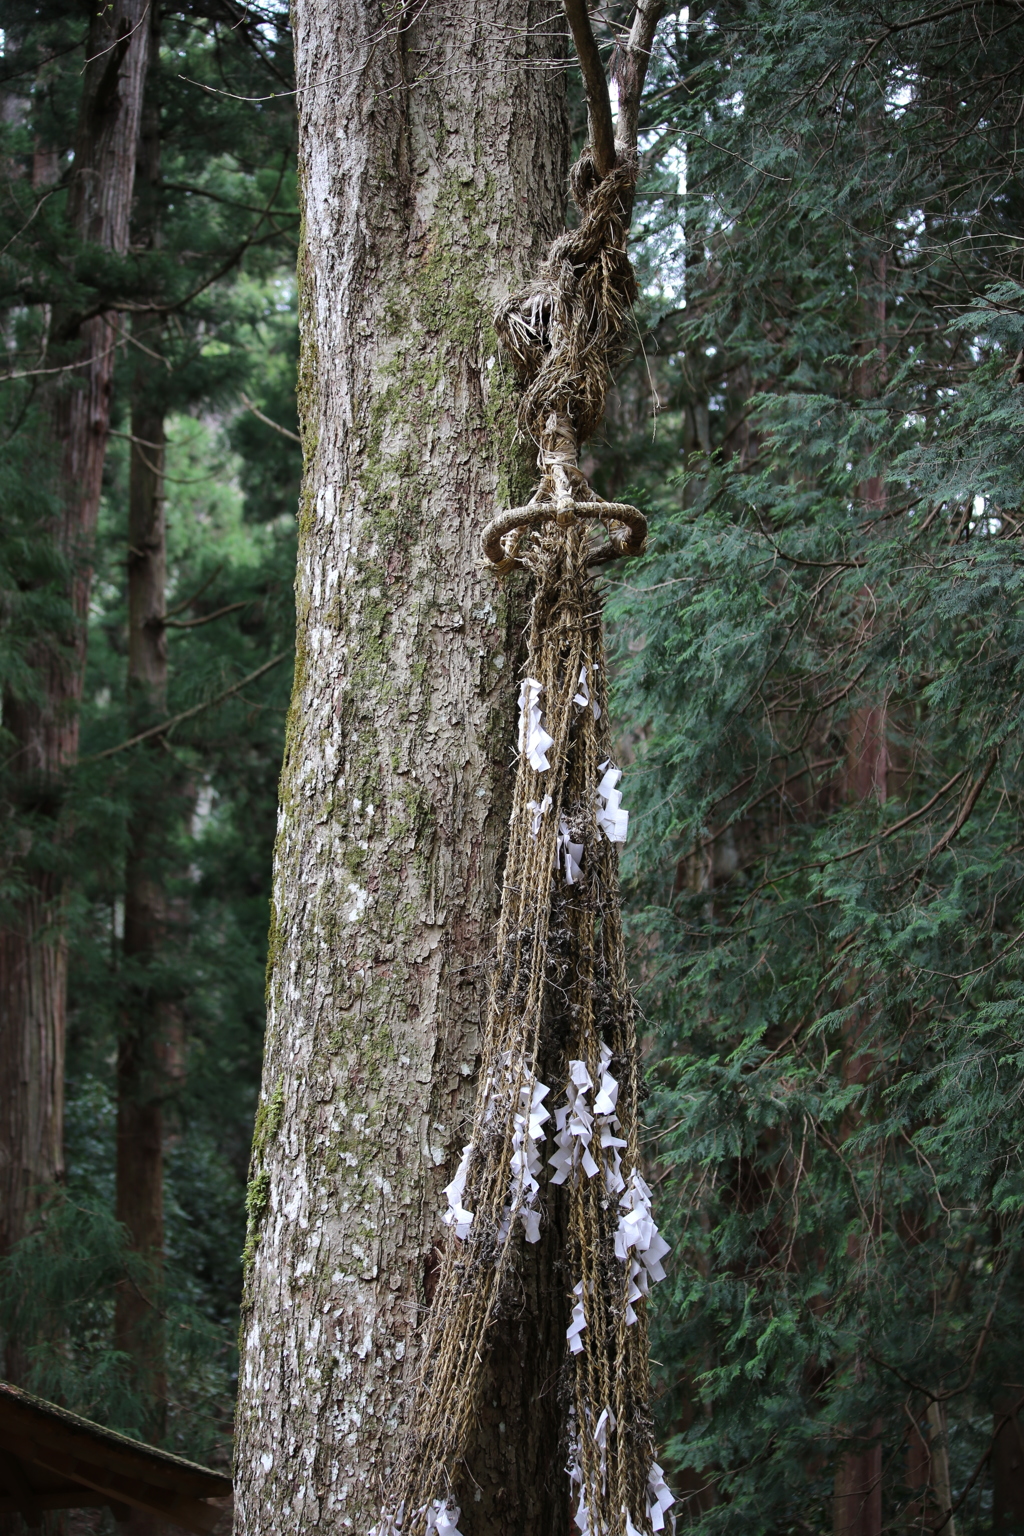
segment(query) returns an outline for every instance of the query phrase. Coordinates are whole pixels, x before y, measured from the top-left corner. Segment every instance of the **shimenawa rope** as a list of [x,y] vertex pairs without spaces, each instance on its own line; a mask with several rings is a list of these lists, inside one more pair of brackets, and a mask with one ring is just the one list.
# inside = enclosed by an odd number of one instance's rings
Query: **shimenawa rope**
[[[554,241],[535,281],[500,308],[495,323],[522,386],[520,424],[539,445],[540,482],[529,504],[502,515],[484,532],[485,553],[494,571],[523,565],[535,579],[527,667],[520,691],[519,755],[500,917],[473,1128],[447,1195],[450,1233],[430,1314],[412,1425],[390,1499],[372,1536],[458,1536],[457,1481],[481,1382],[488,1330],[508,1289],[520,1243],[540,1238],[547,1128],[555,1129],[547,1183],[568,1186],[567,1268],[574,1281],[566,1368],[571,1377],[567,1467],[579,1536],[635,1536],[662,1531],[672,1497],[654,1460],[644,1298],[668,1250],[653,1221],[637,1143],[641,1072],[624,949],[615,846],[627,836],[608,722],[601,608],[590,571],[595,562],[642,550],[647,524],[636,509],[595,497],[577,463],[578,446],[601,422],[611,370],[628,349],[626,330],[636,286],[625,245],[638,168],[627,158],[600,180],[586,151],[572,171],[571,188],[581,215],[579,227]],[[556,1093],[537,1079],[540,1060],[557,1063]],[[607,530],[608,545],[595,549],[591,533],[598,522]]]

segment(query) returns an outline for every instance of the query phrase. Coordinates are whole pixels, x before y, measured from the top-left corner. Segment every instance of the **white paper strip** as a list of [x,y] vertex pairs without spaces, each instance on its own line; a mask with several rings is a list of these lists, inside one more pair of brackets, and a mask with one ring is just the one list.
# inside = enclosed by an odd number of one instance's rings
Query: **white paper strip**
[[459,1506],[449,1506],[446,1501],[435,1500],[426,1512],[426,1527],[428,1536],[461,1536],[457,1526],[461,1513]]
[[621,770],[607,767],[597,790],[599,803],[596,818],[599,826],[610,842],[624,843],[627,839],[628,825],[628,812],[621,807],[622,794],[616,787],[621,777]]
[[570,1060],[570,1080],[566,1090],[566,1104],[555,1110],[556,1135],[554,1155],[548,1160],[553,1172],[550,1182],[562,1185],[579,1167],[590,1178],[602,1171],[593,1153],[597,1147],[601,1148],[608,1194],[620,1194],[626,1187],[621,1171],[621,1154],[627,1143],[620,1133],[621,1127],[615,1112],[619,1090],[618,1082],[608,1070],[612,1055],[610,1047],[602,1041],[599,1064],[600,1086],[591,1108],[587,1096],[594,1086],[585,1062]]
[[566,1090],[567,1103],[556,1110],[556,1149],[548,1164],[555,1170],[550,1182],[557,1185],[564,1183],[580,1163],[589,1177],[599,1170],[589,1149],[593,1136],[593,1116],[587,1102],[587,1094],[593,1085],[585,1063],[573,1059],[570,1063],[570,1081]]
[[554,740],[543,728],[539,697],[544,687],[538,680],[528,677],[521,684],[519,703],[520,714],[518,743],[520,752],[525,752],[532,767],[537,771],[546,771],[551,767],[546,755]]
[[[539,1240],[541,1215],[536,1207],[540,1192],[539,1176],[543,1170],[544,1125],[552,1117],[543,1102],[551,1090],[528,1073],[514,1095],[513,1129],[508,1196],[498,1234],[499,1243],[507,1237],[516,1217],[521,1217],[527,1241],[533,1244]],[[466,1210],[463,1203],[473,1150],[472,1143],[465,1146],[455,1177],[445,1189],[448,1207],[441,1218],[459,1240],[467,1239],[474,1220],[474,1213]],[[499,1062],[487,1094],[482,1120],[485,1127],[492,1121],[507,1092],[510,1072],[510,1053],[506,1052]]]
[[474,1214],[464,1209],[462,1204],[472,1153],[472,1143],[465,1146],[454,1178],[444,1190],[450,1209],[441,1216],[444,1223],[453,1228],[455,1236],[460,1240],[465,1240],[468,1235],[474,1219]]
[[649,1283],[656,1283],[666,1277],[662,1261],[670,1251],[670,1246],[661,1236],[651,1214],[651,1192],[640,1174],[635,1170],[631,1173],[629,1183],[619,1202],[620,1216],[615,1238],[615,1253],[620,1262],[629,1265],[626,1318],[628,1324],[636,1321],[631,1303],[648,1294]]
[[614,1412],[607,1406],[602,1412],[595,1427],[593,1438],[599,1449],[603,1452],[607,1447],[607,1436],[609,1430],[614,1430],[616,1422]]
[[610,1432],[616,1428],[616,1419],[613,1411],[610,1407],[606,1407],[598,1418],[593,1437],[599,1452],[599,1461],[602,1483],[602,1493],[606,1492],[607,1485],[606,1481],[607,1467],[608,1437]]
[[529,801],[527,807],[532,813],[531,834],[535,840],[538,837],[543,817],[552,806],[552,797],[546,793],[541,802]]
[[517,1112],[514,1117],[509,1198],[506,1214],[509,1219],[514,1214],[521,1216],[527,1242],[536,1243],[540,1236],[540,1213],[535,1207],[540,1192],[539,1175],[543,1168],[543,1156],[539,1145],[544,1136],[543,1126],[552,1117],[542,1102],[550,1090],[531,1076],[519,1091]]
[[581,863],[584,849],[583,844],[571,841],[571,833],[567,823],[563,818],[559,824],[559,847],[563,854],[566,883],[571,885],[577,882],[581,873]]
[[568,1469],[568,1473],[571,1489],[576,1488],[579,1492],[579,1498],[574,1517],[579,1536],[591,1536],[591,1525],[590,1516],[585,1501],[583,1472],[579,1460],[578,1445],[574,1444],[572,1451],[572,1460]]
[[[425,1523],[428,1536],[462,1536],[457,1523],[461,1515],[460,1506],[451,1505],[445,1500],[435,1499],[429,1507],[421,1506],[416,1514],[425,1515]],[[371,1528],[368,1536],[401,1536],[405,1512],[403,1503],[393,1515],[384,1516],[380,1525]]]
[[586,1326],[582,1294],[582,1280],[574,1289],[572,1294],[579,1299],[573,1308],[570,1324],[566,1335],[570,1350],[574,1354],[582,1353],[583,1345],[580,1336]]
[[665,1528],[665,1513],[676,1501],[665,1481],[662,1468],[654,1462],[648,1480],[648,1517],[653,1531],[660,1532]]
[[[601,710],[595,699],[592,702],[588,680],[588,668],[585,664],[580,673],[578,690],[572,700],[581,709],[590,704],[595,721],[599,720],[601,716]],[[595,665],[590,669],[596,674],[598,669]]]

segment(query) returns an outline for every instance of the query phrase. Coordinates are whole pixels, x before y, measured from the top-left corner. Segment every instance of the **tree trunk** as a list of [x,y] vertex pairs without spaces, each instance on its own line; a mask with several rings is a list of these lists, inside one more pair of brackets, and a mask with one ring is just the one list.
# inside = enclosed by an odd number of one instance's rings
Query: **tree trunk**
[[[880,1441],[859,1452],[849,1452],[843,1455],[837,1467],[835,1482],[833,1529],[835,1536],[877,1536],[882,1528],[882,1447]],[[874,1427],[875,1434],[881,1435],[882,1426],[880,1420]]]
[[1006,1387],[994,1400],[993,1411],[998,1428],[994,1437],[991,1459],[992,1495],[992,1529],[996,1536],[1021,1536],[1024,1531],[1024,1426],[1020,1412],[1014,1413],[1021,1401],[1021,1384],[1017,1383]]
[[[115,1342],[132,1360],[133,1383],[149,1402],[146,1434],[159,1442],[166,1432],[167,1390],[164,1329],[159,1299],[164,1257],[164,1109],[184,1073],[183,1025],[179,1006],[167,978],[168,945],[179,915],[167,884],[173,861],[173,843],[187,810],[181,771],[156,738],[139,749],[134,776],[125,876],[124,977],[117,1066],[116,1214],[127,1231],[131,1248],[146,1259],[150,1280],[145,1288],[125,1283],[118,1290],[115,1309]],[[132,380],[128,547],[129,635],[127,681],[131,733],[143,731],[167,712],[168,657],[166,622],[167,557],[164,482],[166,373],[160,362],[162,320],[136,317],[132,333],[139,341]],[[160,118],[153,77],[144,104],[136,180],[133,246],[152,250],[159,246]],[[157,1516],[134,1509],[127,1523],[126,1536],[153,1536],[167,1527]],[[159,47],[159,12],[151,17],[151,52]]]
[[[39,532],[53,538],[68,567],[68,629],[34,657],[39,696],[4,699],[4,725],[14,739],[15,800],[26,819],[20,880],[23,894],[9,908],[0,943],[0,1253],[22,1236],[42,1194],[61,1179],[66,968],[63,916],[64,882],[60,868],[62,778],[77,756],[77,711],[83,680],[93,541],[109,422],[116,317],[106,311],[85,320],[55,315],[54,330],[64,361],[74,365],[53,388],[53,439],[64,508],[56,526]],[[76,236],[118,253],[126,253],[143,80],[148,56],[147,0],[118,0],[95,10],[90,27],[68,214]]]
[[[159,1056],[160,1000],[148,974],[166,936],[167,916],[163,879],[159,772],[152,752],[142,751],[133,783],[125,877],[124,951],[126,978],[117,1064],[116,1213],[128,1231],[131,1247],[151,1260],[156,1280],[163,1246],[162,1086]],[[165,507],[163,489],[165,419],[150,361],[160,342],[160,323],[139,317],[131,328],[139,341],[132,378],[127,572],[129,621],[127,675],[130,735],[141,731],[166,713],[167,668]],[[115,1343],[134,1359],[136,1383],[157,1397],[152,1431],[162,1432],[163,1368],[149,1304],[136,1286],[123,1285],[116,1299]],[[159,118],[151,91],[146,91],[136,173],[137,203],[133,232],[135,245],[151,249],[156,242],[155,194],[159,178]]]
[[[863,1450],[843,1454],[836,1469],[833,1536],[882,1536],[882,1449],[880,1443]],[[887,707],[884,702],[862,706],[853,712],[847,730],[846,797],[854,803],[872,798],[884,804],[888,791]],[[884,380],[886,357],[885,255],[870,264],[870,279],[876,290],[864,301],[866,339],[860,347],[869,359],[857,369],[856,386],[861,399],[874,398]],[[861,1048],[864,1035],[870,1031],[871,1019],[867,1011],[855,1013],[844,1033],[843,1083],[860,1085],[869,1081],[875,1064],[870,1051]],[[885,480],[874,475],[861,482],[860,493],[865,505],[875,514],[884,510],[886,499]],[[852,1134],[860,1120],[859,1110],[850,1110],[843,1121],[843,1139]],[[862,623],[869,627],[874,616],[870,590],[864,589]],[[880,1420],[865,1435],[866,1440],[883,1434]],[[850,1256],[854,1257],[863,1240],[848,1239]],[[863,980],[858,975],[847,984],[850,989],[860,989]]]
[[903,1528],[908,1536],[919,1536],[931,1528],[930,1519],[932,1512],[928,1497],[930,1484],[931,1460],[929,1444],[922,1429],[921,1423],[915,1419],[912,1423],[906,1439],[906,1487],[909,1494],[903,1513]]
[[[147,1259],[154,1293],[161,1285],[164,1246],[163,1167],[165,1105],[181,1086],[185,1071],[184,1027],[176,990],[168,974],[169,951],[185,917],[167,884],[174,871],[174,842],[194,802],[188,780],[155,740],[138,749],[125,875],[124,982],[117,1064],[116,1214],[127,1230],[131,1248]],[[154,372],[140,366],[133,383],[128,556],[129,637],[128,684],[132,730],[141,731],[166,714],[167,683],[165,498],[163,493],[164,421],[162,406],[154,396]],[[165,1341],[160,1309],[149,1292],[127,1283],[118,1288],[115,1311],[115,1342],[132,1360],[135,1385],[152,1403],[146,1428],[149,1439],[160,1441],[166,1430]],[[135,1510],[128,1525],[134,1536],[165,1528],[157,1518]],[[142,331],[151,352],[160,345],[157,326]]]
[[[175,798],[156,742],[143,746],[135,779],[126,864],[124,939],[125,977],[117,1066],[116,1214],[127,1230],[131,1247],[148,1259],[154,1288],[159,1286],[163,1248],[163,1108],[168,1078],[180,1056],[180,1020],[155,974],[167,939],[170,915],[165,885],[167,862],[166,836]],[[129,617],[128,685],[132,731],[141,731],[165,713],[167,677],[166,612],[166,550],[163,487],[163,412],[151,403],[144,371],[139,367],[134,381],[131,420],[133,441],[130,467],[128,579]],[[161,1320],[146,1291],[125,1282],[118,1290],[115,1313],[115,1344],[132,1358],[135,1384],[152,1402],[148,1436],[159,1440],[165,1429],[166,1389]],[[146,330],[147,347],[160,339]]]
[[[433,1292],[444,1185],[453,1175],[469,1118],[499,897],[500,857],[510,799],[522,599],[480,572],[479,532],[498,506],[522,498],[511,386],[498,355],[490,316],[559,226],[568,153],[562,77],[552,58],[552,14],[532,0],[460,0],[447,7],[419,7],[401,24],[350,0],[298,0],[295,13],[305,234],[300,270],[303,351],[299,386],[307,464],[300,516],[297,664],[282,783],[271,934],[267,1055],[254,1143],[238,1426],[238,1529],[248,1535],[366,1530],[374,1524],[410,1411],[423,1316]],[[567,1533],[569,1514],[555,1390],[565,1347],[561,1278],[541,1253],[525,1269],[518,1308],[503,1322],[462,1494],[464,1536]]]
[[928,1404],[926,1417],[929,1431],[929,1447],[931,1455],[931,1482],[938,1511],[934,1529],[943,1536],[957,1536],[955,1515],[951,1513],[953,1500],[949,1461],[948,1425],[945,1409],[940,1403],[933,1401]]

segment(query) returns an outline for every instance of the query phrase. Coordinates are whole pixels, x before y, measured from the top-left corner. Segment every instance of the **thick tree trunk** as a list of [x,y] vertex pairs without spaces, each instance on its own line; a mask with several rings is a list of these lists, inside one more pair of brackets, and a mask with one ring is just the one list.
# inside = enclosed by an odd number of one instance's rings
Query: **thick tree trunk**
[[[82,688],[91,570],[91,544],[97,516],[108,427],[117,318],[106,311],[83,321],[55,316],[55,340],[73,369],[53,389],[53,434],[64,508],[57,527],[39,532],[54,539],[69,568],[68,631],[35,657],[38,697],[4,699],[4,725],[14,739],[13,763],[19,809],[27,816],[24,856],[20,874],[23,894],[0,936],[0,1253],[22,1235],[41,1194],[61,1178],[66,956],[62,917],[63,882],[52,855],[60,835],[61,778],[77,755],[77,710]],[[69,203],[70,220],[77,236],[118,253],[126,252],[142,91],[148,53],[147,0],[114,0],[114,4],[96,8],[90,28]],[[43,856],[37,858],[32,839],[38,839]]]
[[[298,0],[296,25],[305,239],[300,265],[303,348],[299,391],[308,461],[300,517],[297,666],[281,791],[268,992],[270,1013],[263,1091],[254,1144],[238,1425],[236,1527],[247,1535],[365,1530],[374,1524],[409,1414],[423,1315],[434,1293],[443,1186],[453,1175],[471,1108],[509,802],[521,602],[480,571],[479,531],[512,493],[514,403],[490,315],[560,224],[568,143],[550,11],[531,0],[467,0],[399,12],[342,0]],[[526,1268],[517,1315],[505,1319],[462,1492],[465,1536],[568,1532],[568,1509],[555,1390],[565,1346],[560,1279],[541,1253]]]

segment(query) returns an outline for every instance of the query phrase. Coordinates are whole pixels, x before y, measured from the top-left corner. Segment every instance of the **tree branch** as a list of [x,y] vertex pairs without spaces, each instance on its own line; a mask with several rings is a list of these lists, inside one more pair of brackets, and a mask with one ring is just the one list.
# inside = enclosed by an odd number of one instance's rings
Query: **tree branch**
[[255,671],[212,698],[178,714],[112,747],[79,760],[79,766],[108,758],[154,737],[165,735],[172,727],[218,704],[258,679],[285,659],[291,653],[287,651],[280,653]]
[[163,620],[162,627],[167,628],[189,629],[197,627],[217,619],[227,614],[249,606],[248,599],[227,605],[209,614],[188,620],[180,620],[167,618]]
[[992,750],[986,764],[979,777],[971,787],[963,806],[954,823],[928,853],[929,860],[946,848],[963,827],[970,816],[981,792],[988,780],[995,766],[999,751],[998,743]]
[[223,561],[204,581],[198,589],[188,598],[167,609],[165,619],[183,611],[192,605],[212,583],[225,567]]
[[563,0],[564,10],[570,26],[585,85],[588,109],[588,127],[591,151],[598,175],[603,179],[616,165],[616,150],[608,84],[605,71],[591,25],[586,0]]
[[640,103],[657,26],[665,9],[665,0],[638,0],[628,40],[624,48],[616,52],[612,69],[619,89],[618,147],[631,157],[637,150]]
[[242,393],[240,397],[242,404],[260,421],[291,441],[301,445],[301,436],[275,422],[263,413]]
[[[268,210],[258,205],[240,202],[218,194],[206,188],[190,183],[182,183],[164,181],[160,184],[165,191],[178,191],[205,198],[235,210],[263,214]],[[290,208],[278,209],[272,208],[268,211],[273,217],[298,222],[300,217],[298,212]]]

